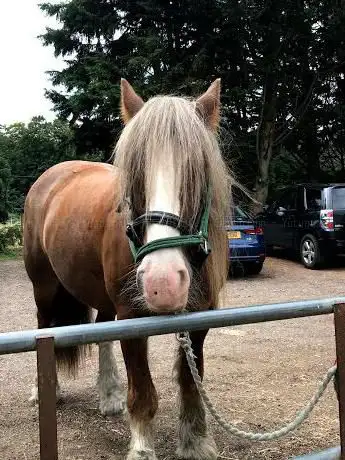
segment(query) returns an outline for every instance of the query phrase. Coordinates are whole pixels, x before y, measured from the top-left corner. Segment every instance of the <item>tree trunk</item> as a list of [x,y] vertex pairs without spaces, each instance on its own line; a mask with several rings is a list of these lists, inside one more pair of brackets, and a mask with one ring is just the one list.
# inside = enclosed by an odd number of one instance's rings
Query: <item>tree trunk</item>
[[266,62],[262,88],[263,92],[261,111],[257,131],[257,135],[256,150],[258,167],[255,184],[255,196],[257,203],[253,202],[251,209],[255,214],[261,211],[264,204],[267,198],[269,181],[269,170],[270,162],[272,157],[275,134],[277,107],[277,71],[279,71],[279,55],[281,51],[283,42],[281,35],[281,27],[278,19],[281,14],[281,4],[273,0],[269,1],[270,7],[261,17],[262,25],[265,29],[262,54],[263,54],[263,61]]
[[269,167],[272,156],[275,137],[276,109],[277,96],[276,93],[276,83],[274,74],[269,72],[266,76],[263,88],[263,97],[260,123],[257,129],[257,142],[256,146],[258,167],[255,184],[255,194],[254,196],[258,203],[253,202],[251,209],[254,214],[260,212],[267,199],[269,180]]
[[265,203],[267,198],[269,181],[269,167],[272,156],[274,137],[274,128],[275,122],[273,120],[263,122],[260,146],[258,154],[258,170],[255,185],[255,198],[259,203],[253,203],[252,208],[253,213],[256,214],[262,210],[262,207]]

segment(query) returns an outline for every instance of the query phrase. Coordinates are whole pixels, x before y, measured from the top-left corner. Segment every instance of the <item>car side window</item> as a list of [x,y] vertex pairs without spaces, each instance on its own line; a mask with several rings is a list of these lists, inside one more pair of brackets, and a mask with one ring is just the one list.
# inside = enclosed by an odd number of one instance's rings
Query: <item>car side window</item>
[[291,189],[284,191],[284,192],[276,202],[276,209],[281,208],[288,211],[296,210],[296,205],[297,193],[295,189]]
[[337,187],[332,190],[332,204],[334,209],[345,209],[345,188],[343,187]]
[[306,199],[306,205],[307,209],[313,211],[317,211],[321,209],[322,198],[320,189],[306,189],[306,195],[305,193]]

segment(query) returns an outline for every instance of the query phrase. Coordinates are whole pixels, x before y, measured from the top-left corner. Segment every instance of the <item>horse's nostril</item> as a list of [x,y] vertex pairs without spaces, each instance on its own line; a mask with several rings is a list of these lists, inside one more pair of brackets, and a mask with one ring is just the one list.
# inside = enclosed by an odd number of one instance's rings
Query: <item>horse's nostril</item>
[[179,270],[178,273],[180,278],[181,284],[185,284],[188,280],[188,271],[186,270]]
[[158,295],[158,292],[156,291],[154,291],[154,295]]

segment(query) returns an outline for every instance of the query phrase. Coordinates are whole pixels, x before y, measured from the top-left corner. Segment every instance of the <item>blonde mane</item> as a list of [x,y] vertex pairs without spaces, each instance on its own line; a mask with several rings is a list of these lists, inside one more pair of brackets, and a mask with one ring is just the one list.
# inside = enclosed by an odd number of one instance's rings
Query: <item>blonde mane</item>
[[125,126],[115,148],[115,165],[119,167],[123,174],[123,199],[129,197],[136,216],[146,211],[148,204],[146,200],[157,171],[157,164],[173,158],[175,175],[181,180],[180,199],[181,208],[180,215],[181,219],[193,228],[204,205],[209,186],[212,193],[212,199],[209,226],[209,241],[213,250],[202,270],[202,278],[208,301],[215,308],[218,303],[218,295],[226,280],[228,253],[224,223],[230,212],[230,175],[220,152],[216,134],[208,129],[197,110],[195,102],[184,98],[168,96],[158,96],[149,100]]

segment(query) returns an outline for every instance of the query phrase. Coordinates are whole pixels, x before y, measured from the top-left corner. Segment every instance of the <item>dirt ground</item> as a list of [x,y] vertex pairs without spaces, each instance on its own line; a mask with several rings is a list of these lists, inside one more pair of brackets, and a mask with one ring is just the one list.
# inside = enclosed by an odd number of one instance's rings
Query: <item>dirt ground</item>
[[[213,402],[226,419],[245,429],[258,430],[271,430],[291,420],[295,414],[309,399],[316,389],[319,380],[333,363],[335,354],[333,320],[332,315],[326,316],[211,330],[206,340],[205,349],[206,374],[205,386]],[[122,417],[102,417],[98,410],[98,398],[95,387],[97,368],[97,351],[95,346],[92,357],[83,365],[76,380],[61,379],[64,392],[64,401],[58,408],[58,428],[60,460],[119,460],[125,458],[129,439],[128,424]],[[261,275],[253,277],[239,277],[228,280],[226,306],[237,306],[344,295],[345,264],[319,271],[307,270],[293,260],[268,258]],[[27,402],[35,373],[35,353],[0,356],[0,459],[5,460],[39,460],[38,436],[38,410]],[[209,425],[218,446],[220,459],[287,459],[293,455],[329,447],[338,444],[338,417],[335,393],[332,386],[303,427],[280,441],[263,443],[246,442],[227,435],[210,419]],[[177,408],[176,403],[176,388],[172,381],[172,369],[176,348],[175,338],[172,335],[150,338],[151,369],[160,398],[160,406],[157,418],[157,455],[160,460],[171,460],[175,458]],[[35,309],[31,287],[21,260],[0,261],[0,332],[35,328]],[[125,379],[124,367],[118,343],[115,343],[122,378]]]

